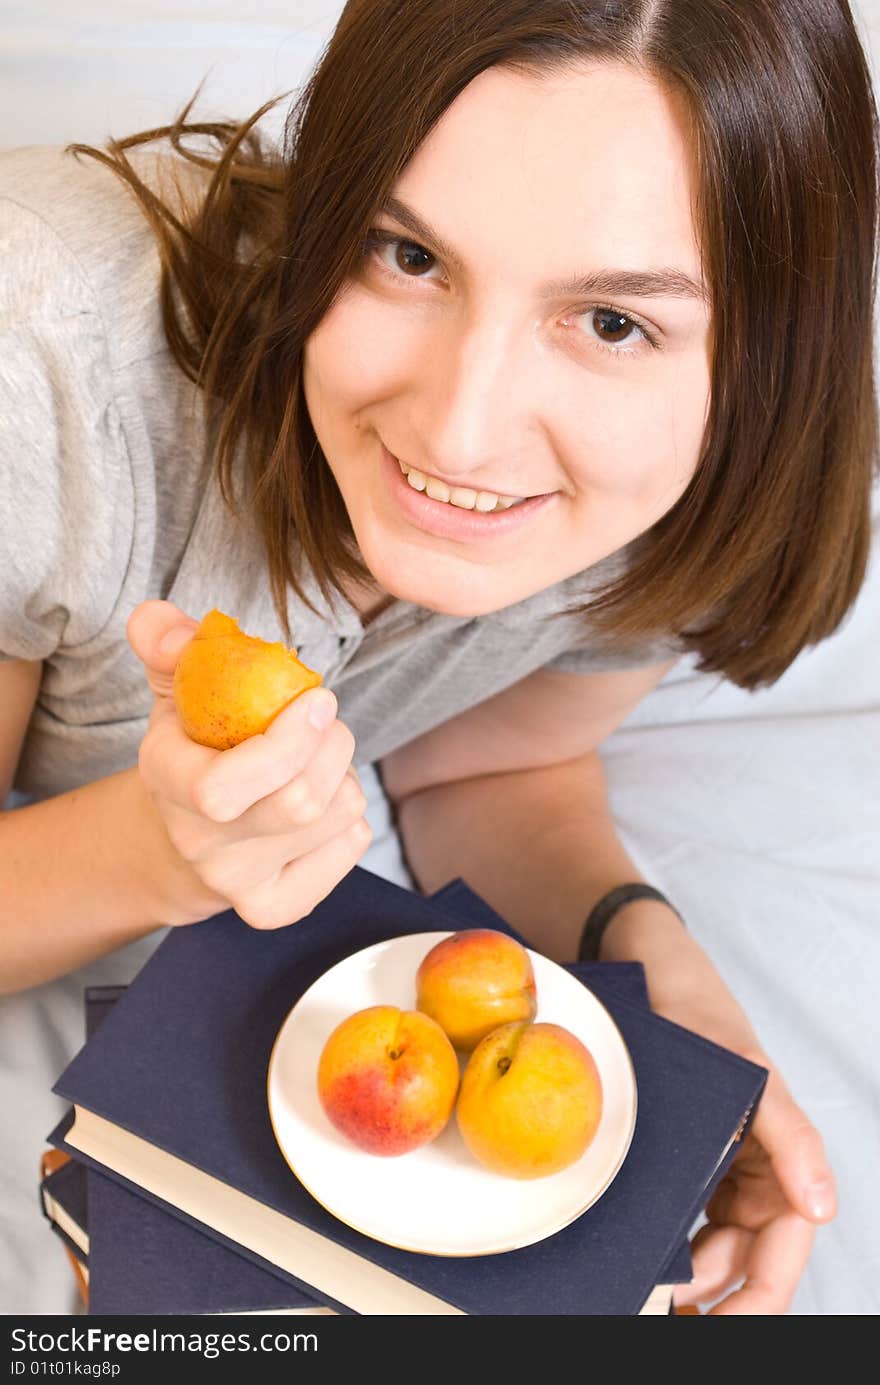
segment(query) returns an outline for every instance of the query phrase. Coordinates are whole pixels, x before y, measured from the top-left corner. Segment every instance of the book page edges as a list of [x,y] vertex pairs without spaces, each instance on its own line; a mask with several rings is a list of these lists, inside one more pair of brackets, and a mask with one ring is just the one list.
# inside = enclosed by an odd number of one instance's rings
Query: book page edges
[[363,1315],[465,1315],[459,1309],[269,1207],[199,1169],[83,1107],[75,1106],[75,1120],[64,1141],[126,1179],[298,1278]]
[[673,1299],[673,1285],[658,1285],[651,1293],[640,1311],[639,1315],[668,1315]]
[[49,1222],[56,1224],[87,1256],[89,1251],[89,1239],[86,1231],[69,1214],[46,1188],[41,1188],[41,1196],[44,1210]]

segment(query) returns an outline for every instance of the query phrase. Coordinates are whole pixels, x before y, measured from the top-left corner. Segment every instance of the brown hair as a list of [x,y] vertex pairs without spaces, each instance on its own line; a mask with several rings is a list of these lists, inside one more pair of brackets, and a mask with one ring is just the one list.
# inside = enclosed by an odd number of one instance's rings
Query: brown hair
[[[494,63],[538,73],[590,60],[637,64],[687,98],[699,175],[696,214],[713,312],[711,403],[700,465],[682,498],[632,546],[630,570],[586,609],[603,630],[628,643],[659,630],[674,633],[700,657],[700,666],[750,688],[777,679],[801,649],[831,634],[849,609],[863,580],[869,545],[869,492],[878,449],[872,331],[877,242],[878,128],[870,77],[846,0],[659,0],[431,0],[349,0],[321,61],[289,112],[283,148],[267,143],[256,128],[271,102],[243,123],[193,123],[190,102],[173,125],[109,142],[108,153],[77,144],[70,148],[105,161],[133,188],[157,236],[163,263],[161,306],[170,347],[183,370],[201,385],[217,420],[216,465],[226,501],[233,506],[235,456],[244,456],[246,499],[264,541],[274,602],[288,636],[287,585],[302,595],[303,564],[310,567],[327,599],[344,577],[367,578],[339,490],[313,433],[302,390],[303,345],[359,262],[366,234],[395,181],[438,119],[471,80]],[[138,177],[126,151],[164,137],[183,158],[211,169],[206,195],[192,215],[179,217]]]

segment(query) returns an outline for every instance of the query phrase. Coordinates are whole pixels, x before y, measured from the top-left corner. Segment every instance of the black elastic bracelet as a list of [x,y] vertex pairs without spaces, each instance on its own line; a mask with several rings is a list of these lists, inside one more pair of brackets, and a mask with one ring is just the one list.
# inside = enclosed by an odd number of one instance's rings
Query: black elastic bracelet
[[684,925],[684,919],[659,889],[641,882],[634,882],[613,888],[597,902],[587,918],[581,937],[578,952],[578,961],[598,961],[600,943],[604,933],[615,915],[622,907],[636,900],[648,899],[663,903],[673,911]]

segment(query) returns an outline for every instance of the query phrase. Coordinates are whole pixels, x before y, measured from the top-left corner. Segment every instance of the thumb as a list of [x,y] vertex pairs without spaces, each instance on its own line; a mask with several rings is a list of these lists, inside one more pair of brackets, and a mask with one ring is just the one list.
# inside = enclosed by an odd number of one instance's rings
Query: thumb
[[126,632],[131,647],[144,664],[149,684],[155,696],[170,696],[174,671],[181,654],[198,627],[199,622],[188,616],[171,602],[159,600],[150,600],[139,604],[132,612],[127,621]]
[[793,1099],[779,1074],[772,1069],[752,1127],[755,1138],[765,1149],[783,1191],[795,1209],[811,1222],[818,1223],[830,1221],[836,1214],[837,1204],[834,1176],[826,1157],[822,1137]]

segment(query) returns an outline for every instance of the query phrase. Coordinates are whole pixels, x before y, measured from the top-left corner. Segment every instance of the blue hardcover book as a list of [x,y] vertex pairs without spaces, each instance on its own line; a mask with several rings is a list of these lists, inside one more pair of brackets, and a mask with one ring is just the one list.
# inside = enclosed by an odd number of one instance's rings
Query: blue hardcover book
[[40,1179],[41,1209],[76,1266],[89,1314],[105,1315],[250,1313],[325,1314],[334,1312],[300,1290],[184,1222],[155,1203],[64,1154],[66,1162]]
[[80,1165],[88,1186],[90,1283],[89,1312],[92,1316],[249,1313],[328,1314],[337,1311],[238,1253],[112,1179]]
[[[278,1276],[267,1261],[261,1267],[117,1182],[74,1160],[42,1183],[44,1198],[52,1201],[54,1230],[65,1239],[61,1226],[66,1224],[76,1237],[79,1257],[91,1265],[90,1312],[97,1315],[262,1313],[325,1314],[334,1312]],[[638,962],[576,967],[583,980],[605,995],[620,995],[637,1003],[648,1003],[643,967]],[[504,921],[459,879],[434,896],[463,923],[506,928]],[[654,1290],[642,1312],[666,1312],[672,1285],[689,1281],[691,1274],[689,1245],[685,1242],[661,1275],[664,1282]],[[126,987],[89,987],[86,992],[86,1035],[90,1038]]]
[[87,1187],[85,1171],[82,1165],[57,1150],[43,1156],[39,1189],[41,1210],[71,1255],[83,1266],[87,1266],[89,1247],[87,1223]]
[[[259,1265],[180,1219],[161,1205],[73,1158],[41,1182],[44,1211],[58,1236],[90,1276],[89,1313],[101,1316],[231,1314],[249,1313],[326,1314],[335,1312],[279,1276],[268,1262]],[[663,1282],[647,1301],[665,1313],[672,1285],[688,1282],[692,1273],[688,1244],[684,1243],[661,1275]]]
[[272,1136],[265,1100],[264,1078],[274,1037],[293,1003],[327,967],[354,951],[390,937],[462,926],[444,907],[357,869],[302,923],[270,934],[248,930],[232,912],[168,935],[98,1031],[61,1077],[55,1089],[75,1105],[75,1119],[65,1144],[85,1161],[161,1200],[183,1220],[204,1221],[208,1233],[260,1264],[264,1259],[300,1289],[360,1313],[638,1314],[704,1205],[707,1185],[722,1173],[767,1077],[765,1071],[619,997],[606,1002],[630,1050],[638,1079],[639,1115],[628,1157],[608,1191],[578,1220],[538,1244],[499,1255],[452,1259],[400,1251],[353,1231],[321,1208],[291,1174]]

